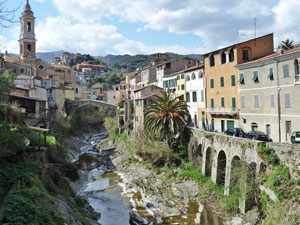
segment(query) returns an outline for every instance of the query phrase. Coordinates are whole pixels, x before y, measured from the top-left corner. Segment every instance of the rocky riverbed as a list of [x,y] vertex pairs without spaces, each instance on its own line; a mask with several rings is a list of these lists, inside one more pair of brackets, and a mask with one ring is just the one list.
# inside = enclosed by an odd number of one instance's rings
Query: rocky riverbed
[[199,187],[193,180],[189,179],[181,181],[170,181],[163,180],[163,175],[159,176],[154,175],[152,170],[146,167],[141,160],[134,156],[121,145],[123,144],[115,145],[107,138],[107,132],[103,130],[97,133],[87,135],[83,138],[74,138],[69,144],[72,150],[70,154],[72,161],[78,164],[80,168],[80,179],[76,182],[72,184],[73,189],[81,196],[86,199],[96,212],[102,215],[98,223],[104,225],[149,224],[198,224],[205,225],[246,224],[239,218],[235,218],[229,222],[224,222],[221,218],[222,216],[213,212],[210,207],[204,206],[198,201]]

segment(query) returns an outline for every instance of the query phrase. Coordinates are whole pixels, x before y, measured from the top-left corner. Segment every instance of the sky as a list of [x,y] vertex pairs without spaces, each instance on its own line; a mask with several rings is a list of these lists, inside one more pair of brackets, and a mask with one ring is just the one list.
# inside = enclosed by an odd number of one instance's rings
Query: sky
[[[300,0],[295,0],[29,0],[30,4],[36,18],[37,52],[45,52],[63,50],[75,53],[86,53],[96,56],[104,56],[108,54],[148,54],[160,52],[172,52],[182,54],[201,54],[245,40],[260,36],[270,33],[274,33],[274,49],[279,42],[288,38],[297,42],[300,41]],[[20,29],[18,22],[26,0],[0,0],[6,2],[6,9],[18,9],[15,13],[15,22],[11,26],[0,31],[0,52],[6,51],[18,53],[18,41]]]

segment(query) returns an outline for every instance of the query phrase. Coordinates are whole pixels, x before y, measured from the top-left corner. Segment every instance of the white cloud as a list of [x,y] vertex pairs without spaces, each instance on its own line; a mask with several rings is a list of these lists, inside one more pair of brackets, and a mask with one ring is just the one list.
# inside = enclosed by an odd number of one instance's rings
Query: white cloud
[[0,52],[3,53],[6,51],[8,51],[10,53],[18,53],[19,51],[19,44],[17,40],[8,40],[5,36],[1,35],[0,36]]

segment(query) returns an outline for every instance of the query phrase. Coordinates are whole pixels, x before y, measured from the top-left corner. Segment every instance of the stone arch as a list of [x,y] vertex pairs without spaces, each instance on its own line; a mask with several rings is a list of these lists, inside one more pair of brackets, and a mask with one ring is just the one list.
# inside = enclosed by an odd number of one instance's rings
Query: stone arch
[[205,164],[205,176],[211,176],[212,166],[212,150],[209,146],[206,151]]
[[31,32],[31,22],[27,22],[27,27],[26,25],[27,30],[26,28],[27,32]]
[[300,73],[299,67],[299,63],[298,59],[295,59],[294,61],[295,75],[295,76],[299,76],[299,71]]
[[266,172],[266,170],[267,166],[262,162],[261,161],[260,166],[259,173],[261,174]]
[[251,162],[248,167],[246,183],[246,194],[245,211],[246,211],[250,210],[253,205],[255,205],[255,201],[256,183],[256,169],[257,165],[255,162]]
[[218,155],[217,162],[217,179],[216,183],[219,184],[225,184],[226,165],[227,161],[226,159],[226,155],[224,151],[222,150],[221,150]]
[[229,192],[232,193],[240,190],[235,190],[238,189],[239,189],[239,185],[240,181],[239,182],[241,167],[241,162],[240,157],[236,155],[236,156],[233,157],[231,162],[231,166],[230,183],[230,187]]
[[192,156],[194,164],[198,165],[202,162],[203,152],[203,148],[202,144],[197,144],[199,143],[195,142],[192,147]]
[[31,44],[27,44],[27,51],[31,52],[32,50]]

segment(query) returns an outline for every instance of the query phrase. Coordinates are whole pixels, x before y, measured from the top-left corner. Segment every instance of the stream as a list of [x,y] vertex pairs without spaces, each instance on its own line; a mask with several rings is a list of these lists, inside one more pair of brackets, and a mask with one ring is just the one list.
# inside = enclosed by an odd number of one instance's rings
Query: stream
[[223,225],[222,220],[213,212],[207,207],[196,202],[190,201],[189,205],[186,212],[176,216],[171,216],[167,215],[163,212],[159,212],[149,201],[146,205],[142,194],[135,185],[126,185],[121,172],[116,170],[115,166],[110,158],[114,153],[114,147],[111,143],[99,149],[96,143],[107,138],[107,132],[103,131],[96,134],[90,134],[81,139],[80,154],[71,153],[72,161],[78,164],[80,171],[79,170],[80,179],[72,184],[72,187],[77,194],[86,199],[94,210],[101,215],[98,223],[102,225],[132,225],[147,224],[151,225],[162,224],[167,225],[174,224],[190,224],[213,225]]

